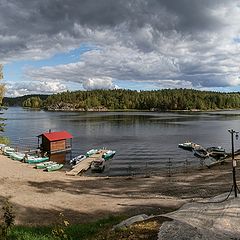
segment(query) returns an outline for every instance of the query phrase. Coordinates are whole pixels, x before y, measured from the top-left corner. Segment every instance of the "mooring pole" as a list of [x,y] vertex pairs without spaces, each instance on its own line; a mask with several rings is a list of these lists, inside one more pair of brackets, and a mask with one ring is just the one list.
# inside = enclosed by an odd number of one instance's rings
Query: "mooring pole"
[[231,130],[227,130],[230,132],[231,136],[232,153],[232,165],[233,181],[233,185],[234,189],[235,197],[237,197],[237,190],[236,175],[236,168],[235,170],[237,163],[236,165],[236,161],[234,157],[234,135],[235,133],[237,138],[238,134],[237,136],[238,132],[237,132],[232,129],[229,129]]

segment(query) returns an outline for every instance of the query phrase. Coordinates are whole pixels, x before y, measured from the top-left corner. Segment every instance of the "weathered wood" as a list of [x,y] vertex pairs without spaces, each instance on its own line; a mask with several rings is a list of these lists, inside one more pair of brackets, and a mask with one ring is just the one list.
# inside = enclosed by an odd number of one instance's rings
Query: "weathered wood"
[[88,170],[90,167],[92,162],[97,159],[101,158],[104,153],[108,151],[107,149],[102,149],[100,150],[95,154],[94,154],[87,158],[83,160],[79,163],[71,170],[67,172],[66,171],[66,175],[73,176],[79,175],[78,174]]

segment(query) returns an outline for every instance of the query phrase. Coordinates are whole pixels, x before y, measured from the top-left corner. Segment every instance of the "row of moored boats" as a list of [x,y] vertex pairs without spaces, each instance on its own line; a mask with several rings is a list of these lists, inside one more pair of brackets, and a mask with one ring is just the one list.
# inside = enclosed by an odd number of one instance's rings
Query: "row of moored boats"
[[12,159],[12,160],[19,161],[30,164],[35,165],[36,168],[39,169],[43,169],[49,172],[54,171],[61,169],[64,165],[56,162],[50,161],[48,156],[40,156],[36,154],[32,154],[21,152],[19,152],[13,148],[2,144],[0,147],[2,151],[2,153]]
[[[0,144],[0,150],[1,148],[3,154],[7,156],[13,160],[19,161],[30,164],[35,164],[36,169],[43,169],[49,172],[51,171],[55,171],[61,169],[64,165],[56,162],[50,161],[48,156],[40,156],[36,154],[31,154],[23,152],[20,152],[13,148],[5,145],[4,144]],[[99,158],[96,159],[91,162],[91,170],[94,171],[103,172],[105,168],[105,162],[110,159],[115,155],[116,151],[110,150],[108,150]],[[79,155],[70,160],[70,163],[74,169],[81,161],[82,161],[95,154],[99,152],[99,150],[97,149],[91,149],[84,155]]]
[[220,159],[221,158],[226,157],[227,153],[226,153],[225,149],[220,146],[214,147],[205,148],[202,146],[198,144],[189,141],[178,145],[180,148],[191,151],[195,154],[194,155],[200,158],[205,158],[212,157],[216,159]]

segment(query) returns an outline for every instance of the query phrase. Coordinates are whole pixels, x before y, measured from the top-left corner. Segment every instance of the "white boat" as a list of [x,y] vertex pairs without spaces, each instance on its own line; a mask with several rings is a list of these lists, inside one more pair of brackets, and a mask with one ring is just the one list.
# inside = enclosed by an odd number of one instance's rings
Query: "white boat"
[[15,149],[8,146],[4,146],[6,147],[3,147],[2,152],[3,150],[3,154],[9,156],[10,153],[15,152]]
[[72,165],[76,165],[83,160],[87,158],[86,157],[85,155],[80,155],[78,156],[77,156],[72,159],[71,159],[69,163]]
[[178,147],[183,149],[191,151],[195,148],[201,146],[197,144],[189,141],[187,141],[187,142],[179,144],[178,143]]
[[86,153],[86,156],[88,157],[98,152],[98,149],[92,149],[90,150]]
[[6,144],[0,144],[0,148],[2,151],[5,146],[6,148]]
[[105,160],[102,158],[101,158],[94,160],[91,164],[91,170],[95,172],[103,172],[105,168]]

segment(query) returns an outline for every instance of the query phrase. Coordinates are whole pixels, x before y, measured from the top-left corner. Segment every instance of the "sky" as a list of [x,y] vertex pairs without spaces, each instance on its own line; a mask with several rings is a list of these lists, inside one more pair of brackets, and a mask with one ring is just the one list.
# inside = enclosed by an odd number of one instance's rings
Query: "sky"
[[228,92],[233,91],[240,91],[240,0],[76,0],[0,0],[0,63],[4,65],[4,81],[7,89],[6,96],[19,96],[29,94],[49,94],[67,91],[101,89],[113,89],[118,88],[138,90],[154,90],[166,88],[188,88]]

